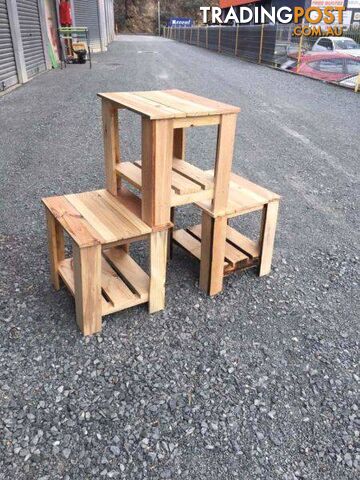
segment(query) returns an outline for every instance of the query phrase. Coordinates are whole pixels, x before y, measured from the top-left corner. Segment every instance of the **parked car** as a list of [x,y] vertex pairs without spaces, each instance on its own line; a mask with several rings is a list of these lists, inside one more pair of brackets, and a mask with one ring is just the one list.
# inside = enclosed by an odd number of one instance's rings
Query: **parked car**
[[296,72],[303,75],[322,80],[339,82],[347,78],[355,76],[360,73],[360,57],[353,57],[350,55],[343,53],[329,52],[315,53],[310,52],[301,56],[299,67],[297,70],[297,58],[293,54],[281,67],[282,69]]
[[349,54],[353,56],[360,57],[360,45],[356,41],[351,38],[345,37],[330,37],[322,37],[318,39],[312,47],[311,51],[315,52],[334,51],[338,53],[345,53]]

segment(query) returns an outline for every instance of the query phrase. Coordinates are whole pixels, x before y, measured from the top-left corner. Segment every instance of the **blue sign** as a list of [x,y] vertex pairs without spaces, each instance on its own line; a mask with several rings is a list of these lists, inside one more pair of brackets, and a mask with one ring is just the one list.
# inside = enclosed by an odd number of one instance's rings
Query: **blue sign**
[[191,27],[193,24],[193,20],[190,18],[173,17],[169,19],[168,24],[169,27]]

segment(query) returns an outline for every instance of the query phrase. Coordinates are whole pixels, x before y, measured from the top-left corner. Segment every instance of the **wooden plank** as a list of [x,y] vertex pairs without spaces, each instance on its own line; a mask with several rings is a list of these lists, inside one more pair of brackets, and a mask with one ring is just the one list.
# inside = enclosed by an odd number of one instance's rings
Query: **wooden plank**
[[111,92],[107,93],[98,93],[99,98],[107,99],[115,103],[118,108],[123,107],[147,117],[151,120],[164,119],[168,119],[180,117],[185,117],[186,115],[181,111],[167,107],[155,101],[140,97],[135,94],[138,92]]
[[130,162],[123,162],[116,168],[116,172],[127,181],[136,188],[140,190],[142,189],[142,176],[141,172],[138,167],[134,164]]
[[264,207],[261,234],[261,250],[260,263],[259,276],[263,276],[269,274],[271,270],[271,264],[272,260],[275,237],[279,204],[278,200],[269,203]]
[[87,192],[65,196],[69,201],[83,216],[92,227],[97,231],[101,233],[106,243],[112,243],[117,241],[129,239],[150,233],[151,229],[139,218],[118,201],[118,199],[104,190]]
[[277,194],[248,180],[247,179],[236,174],[232,172],[230,176],[231,182],[233,182],[241,187],[251,191],[256,194],[268,201],[276,200],[280,200],[281,197]]
[[111,304],[115,307],[118,307],[126,305],[130,306],[133,300],[134,294],[117,274],[104,258],[103,256],[102,259],[101,286]]
[[174,128],[188,128],[196,126],[205,126],[216,125],[220,123],[221,116],[219,115],[209,115],[207,116],[198,117],[194,117],[178,118],[174,119]]
[[152,233],[150,239],[150,280],[149,303],[149,312],[154,313],[165,308],[165,286],[166,276],[167,254],[167,239],[168,233],[166,231]]
[[83,217],[79,211],[63,196],[57,196],[55,197],[51,197],[43,198],[42,201],[47,208],[66,231],[78,245],[84,247],[99,244],[105,241],[101,234],[94,230]]
[[110,222],[105,211],[105,216],[102,215],[103,209],[96,201],[89,196],[90,191],[84,193],[67,195],[66,198],[91,226],[98,234],[102,236],[104,240],[103,243],[110,243],[119,240],[116,230],[116,220],[113,216]]
[[229,182],[230,177],[235,137],[237,114],[229,114],[227,115],[223,115],[221,122],[218,128],[218,135],[216,159],[214,175],[214,190],[213,211],[215,215],[225,214],[228,200]]
[[[260,210],[267,201],[264,197],[259,195],[253,191],[241,187],[237,183],[230,181],[228,199],[227,205],[225,211],[225,215],[229,217],[251,212],[252,211]],[[207,200],[196,204],[213,217],[219,216],[212,211],[212,202]]]
[[142,300],[147,301],[149,296],[149,277],[135,261],[121,248],[111,248],[103,252],[103,254],[113,267],[117,271],[127,280]]
[[101,245],[83,248],[79,248],[75,243],[73,247],[74,261],[74,283],[75,291],[76,319],[79,327],[84,335],[91,335],[101,331],[102,326],[101,311],[102,302],[101,287]]
[[[100,197],[104,200],[107,206],[112,209],[112,211],[121,216],[121,221],[123,222],[130,223],[135,230],[136,228],[136,236],[145,235],[151,232],[151,228],[141,220],[140,216],[130,210],[124,205],[115,197],[110,194],[105,190],[99,190],[93,192],[93,196]],[[123,225],[120,226],[123,228]]]
[[58,271],[66,286],[72,295],[75,296],[74,270],[73,269],[73,259],[71,258],[70,258],[62,260],[59,264]]
[[173,152],[173,157],[180,158],[178,159],[184,160],[185,158],[185,129],[183,128],[174,128]]
[[209,176],[205,174],[203,170],[189,163],[176,158],[173,158],[173,170],[179,173],[185,177],[198,184],[203,189],[213,188],[214,186],[213,180],[209,178]]
[[263,197],[256,194],[252,191],[241,187],[236,188],[233,187],[232,182],[230,182],[229,199],[236,206],[236,210],[240,212],[245,209],[257,207],[262,207],[268,201]]
[[[114,305],[106,300],[102,295],[101,297],[101,306],[102,316],[114,313],[146,302],[149,298],[142,296],[133,294],[131,298],[129,297],[124,297],[121,302]],[[75,296],[74,274],[73,265],[73,258],[62,260],[59,266],[59,272],[65,284],[69,290],[72,295]],[[105,275],[102,272],[102,282]]]
[[173,126],[171,120],[164,120],[150,121],[143,117],[142,124],[142,218],[146,223],[152,227],[162,226],[169,223],[170,219],[171,178],[173,151]]
[[173,234],[173,239],[176,243],[187,251],[192,255],[199,260],[201,259],[201,242],[193,236],[188,233],[187,231],[183,230],[176,230]]
[[180,195],[191,194],[196,192],[201,191],[201,186],[194,182],[190,180],[186,177],[173,170],[172,169],[171,176],[171,185],[172,189],[176,193]]
[[[190,180],[186,177],[180,174],[173,170],[172,169],[171,176],[171,187],[174,192],[180,195],[194,193],[200,191],[201,187],[196,183]],[[143,164],[139,161],[134,164],[141,169]]]
[[217,114],[222,114],[239,113],[241,108],[231,105],[210,99],[187,92],[175,89],[171,89],[169,90],[165,90],[166,92],[179,98],[188,100],[207,107],[213,111]]
[[123,205],[135,215],[139,218],[141,218],[141,199],[136,195],[125,187],[126,186],[121,186],[120,190],[118,192],[117,198]]
[[190,204],[193,203],[205,201],[208,199],[212,199],[213,195],[213,189],[210,189],[206,190],[201,190],[197,192],[191,194],[183,195],[179,195],[174,192],[172,192],[171,197],[171,205],[172,207]]
[[165,106],[182,112],[187,116],[194,117],[215,114],[217,113],[217,110],[213,108],[199,104],[194,101],[179,97],[180,96],[175,96],[165,91],[147,91],[145,92],[136,92],[136,95],[142,98],[145,98],[153,101],[158,102]]
[[202,218],[202,230],[201,253],[200,278],[200,288],[209,295],[214,295],[222,291],[223,286],[224,266],[227,218],[225,217],[212,218],[203,211]]
[[[231,263],[235,267],[238,263],[246,261],[250,258],[235,247],[231,243],[226,242],[225,247],[225,260]],[[202,230],[202,226],[200,224],[187,229],[188,231],[193,233],[197,237],[201,240]]]
[[228,225],[227,228],[227,241],[229,241],[248,254],[251,258],[258,258],[260,255],[260,249],[258,243],[250,239],[233,228]]
[[62,228],[59,223],[48,209],[45,209],[46,212],[47,224],[48,246],[49,256],[51,277],[52,283],[55,289],[58,290],[60,289],[60,279],[58,270],[60,262],[65,259],[64,244],[64,236]]
[[118,165],[120,161],[119,134],[118,127],[118,112],[111,102],[103,99],[102,102],[102,114],[103,130],[104,152],[105,167],[106,187],[112,195],[116,195],[119,186],[115,170],[116,165]]

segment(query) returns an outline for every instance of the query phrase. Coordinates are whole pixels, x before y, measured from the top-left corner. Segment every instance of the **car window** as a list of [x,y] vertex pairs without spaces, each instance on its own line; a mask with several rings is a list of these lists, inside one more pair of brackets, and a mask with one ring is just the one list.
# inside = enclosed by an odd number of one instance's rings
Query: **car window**
[[343,49],[347,50],[360,48],[360,46],[352,39],[337,39],[339,40],[334,40],[335,49]]
[[332,43],[330,39],[329,39],[324,38],[319,40],[318,45],[327,48],[328,50],[332,50]]
[[347,59],[346,58],[345,63],[347,69],[347,73],[354,75],[360,74],[360,61],[356,61],[355,59]]
[[309,66],[314,69],[322,72],[337,73],[346,73],[344,64],[343,59],[337,59],[331,58],[333,59],[327,59],[314,62],[309,62]]

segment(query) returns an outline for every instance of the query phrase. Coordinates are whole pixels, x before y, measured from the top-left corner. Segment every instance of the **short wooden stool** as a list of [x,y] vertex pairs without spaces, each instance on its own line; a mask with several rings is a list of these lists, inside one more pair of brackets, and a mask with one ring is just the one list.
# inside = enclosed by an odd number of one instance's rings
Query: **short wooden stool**
[[[211,200],[196,203],[202,210],[202,224],[174,232],[173,237],[174,242],[183,248],[193,256],[201,261],[200,265],[200,288],[211,296],[222,291],[223,285],[223,277],[237,270],[242,270],[258,265],[260,277],[266,275],[270,272],[272,259],[280,196],[236,174],[230,173],[229,194],[226,210],[223,215],[214,215]],[[228,219],[259,210],[262,210],[262,217],[259,240],[255,242],[228,225]],[[213,178],[214,172],[212,170],[205,172],[209,178]]]
[[[141,204],[138,198],[123,187],[117,198],[105,190],[45,198],[43,202],[46,207],[50,261],[52,281],[55,289],[59,289],[61,278],[75,298],[77,323],[84,335],[90,335],[101,331],[103,316],[140,304],[149,302],[150,314],[164,308],[165,289],[166,251],[167,229],[154,231],[141,220]],[[150,237],[150,275],[144,272],[127,252],[126,244]],[[71,236],[73,247],[73,258],[65,258],[64,245],[64,231]]]

